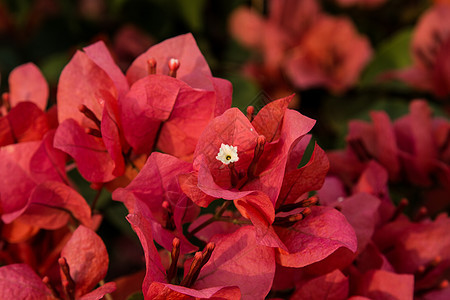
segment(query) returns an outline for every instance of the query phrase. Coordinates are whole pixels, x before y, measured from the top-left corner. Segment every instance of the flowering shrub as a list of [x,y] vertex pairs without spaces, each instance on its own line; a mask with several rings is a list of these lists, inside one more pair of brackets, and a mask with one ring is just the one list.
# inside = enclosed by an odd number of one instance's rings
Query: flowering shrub
[[[379,68],[379,62],[395,55],[386,50],[402,41],[403,34],[381,50],[371,46],[377,38],[365,36],[350,15],[331,15],[332,9],[312,0],[267,2],[267,14],[240,5],[228,16],[229,31],[251,53],[240,70],[254,78],[265,92],[256,99],[234,105],[240,92],[229,80],[214,76],[192,33],[177,35],[152,46],[153,38],[133,26],[120,27],[115,45],[102,38],[74,52],[61,69],[56,86],[47,83],[44,70],[31,62],[17,66],[9,73],[0,108],[0,299],[381,299],[449,299],[450,247],[448,210],[450,206],[450,122],[448,118],[449,39],[444,20],[450,6],[443,1],[423,11],[412,34],[412,66],[400,71],[400,65]],[[389,1],[332,1],[332,8],[353,6],[365,12],[389,6]],[[80,13],[85,17],[103,19],[102,5],[80,1]],[[367,98],[375,103],[365,106],[367,116],[350,114],[349,123],[338,120]],[[317,106],[303,104],[316,96]],[[0,30],[9,24],[7,18],[0,22]],[[9,16],[6,6],[0,5],[0,12]],[[346,139],[330,147],[331,139]],[[407,97],[399,102],[391,93]],[[387,93],[391,103],[380,102]],[[391,79],[405,80],[407,86]]]

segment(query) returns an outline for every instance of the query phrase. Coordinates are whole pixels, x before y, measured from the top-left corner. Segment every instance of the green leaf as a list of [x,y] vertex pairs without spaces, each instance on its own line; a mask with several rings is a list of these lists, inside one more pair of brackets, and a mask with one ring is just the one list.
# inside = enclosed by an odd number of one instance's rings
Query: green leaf
[[177,10],[180,14],[191,30],[196,31],[200,31],[203,27],[203,20],[204,10],[206,2],[205,0],[192,0],[188,1],[182,0],[177,0],[176,5],[178,6]]
[[65,65],[69,62],[70,58],[66,52],[55,54],[50,56],[43,60],[40,64],[40,68],[45,78],[46,78],[50,85],[56,85],[58,81],[60,75]]
[[376,82],[377,76],[386,71],[404,68],[412,64],[412,60],[410,54],[410,44],[413,28],[408,28],[397,33],[391,38],[380,44],[372,60],[366,69],[360,81],[360,85],[365,86]]
[[144,300],[144,297],[142,291],[138,291],[140,292],[137,292],[131,295],[126,299],[128,300]]
[[233,74],[226,78],[232,83],[233,87],[233,99],[232,106],[239,108],[242,112],[246,113],[246,108],[250,105],[255,105],[255,102],[260,102],[259,99],[263,95],[260,89],[254,82],[247,78],[241,75]]

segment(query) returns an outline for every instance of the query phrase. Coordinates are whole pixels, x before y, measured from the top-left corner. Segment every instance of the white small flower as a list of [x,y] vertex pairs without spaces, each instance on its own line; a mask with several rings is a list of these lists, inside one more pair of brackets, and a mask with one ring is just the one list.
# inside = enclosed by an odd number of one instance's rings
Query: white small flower
[[239,160],[238,154],[237,151],[237,146],[233,146],[227,145],[222,143],[219,152],[216,157],[216,159],[227,165],[233,162],[235,162]]

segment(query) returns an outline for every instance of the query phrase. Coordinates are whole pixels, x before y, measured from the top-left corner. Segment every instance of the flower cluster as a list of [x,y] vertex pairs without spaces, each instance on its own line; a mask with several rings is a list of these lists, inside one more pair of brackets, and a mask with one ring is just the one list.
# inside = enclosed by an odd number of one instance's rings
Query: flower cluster
[[[17,67],[9,74],[7,90],[0,99],[0,299],[331,299],[446,299],[450,297],[450,246],[448,210],[450,206],[450,124],[448,118],[433,115],[433,106],[421,98],[408,102],[409,111],[395,118],[380,110],[370,111],[370,121],[354,120],[349,123],[345,149],[325,151],[312,136],[316,121],[291,108],[296,96],[292,94],[269,101],[259,109],[249,104],[244,112],[232,106],[232,85],[228,80],[214,77],[192,34],[183,34],[149,47],[135,58],[125,72],[118,53],[132,51],[126,47],[115,53],[101,40],[75,52],[59,76],[55,106],[49,103],[50,93],[46,79],[36,65],[29,63]],[[301,90],[318,87],[326,88],[335,96],[346,92],[355,85],[372,54],[368,39],[358,33],[350,19],[329,15],[313,0],[269,2],[267,18],[246,8],[239,8],[231,15],[230,30],[238,40],[261,56],[261,61],[252,60],[246,67],[269,91],[281,94],[294,87]],[[383,79],[399,79],[441,97],[448,96],[449,66],[449,31],[443,21],[450,11],[444,2],[427,11],[416,28],[412,45],[415,64],[409,70],[384,72]],[[112,261],[123,254],[110,247],[102,233],[106,213],[99,210],[98,201],[102,192],[110,196],[108,205],[117,205],[126,210],[123,222],[134,238],[121,243],[135,243],[142,257],[138,258],[140,270],[111,275]],[[336,2],[344,6],[357,4],[365,8],[381,5],[383,1],[342,1]],[[97,193],[93,200],[85,196],[80,181]]]

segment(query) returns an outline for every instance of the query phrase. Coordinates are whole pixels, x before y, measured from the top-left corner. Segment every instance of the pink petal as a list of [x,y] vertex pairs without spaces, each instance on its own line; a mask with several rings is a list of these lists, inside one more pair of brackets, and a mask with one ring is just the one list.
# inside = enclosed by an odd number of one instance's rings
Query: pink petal
[[279,138],[282,125],[283,118],[289,103],[295,95],[292,95],[287,97],[277,100],[271,102],[263,107],[257,114],[252,122],[252,124],[258,133],[265,136],[268,143],[269,143]]
[[84,48],[83,49],[87,56],[95,63],[107,73],[114,83],[118,93],[118,97],[122,97],[129,89],[127,80],[125,76],[112,58],[110,53],[103,41],[99,41],[95,43]]
[[362,252],[371,239],[374,232],[377,221],[378,214],[378,210],[381,201],[374,196],[364,193],[359,193],[352,196],[337,204],[341,207],[341,212],[346,218],[355,231],[358,244],[358,252]]
[[69,213],[81,223],[86,226],[92,227],[91,210],[85,199],[73,189],[66,185],[58,182],[50,181],[46,181],[35,188],[30,196],[29,202],[25,211],[21,217],[21,221],[42,228],[52,230],[59,228],[67,224],[70,217]]
[[216,94],[216,103],[214,111],[214,116],[218,116],[224,113],[227,109],[231,108],[233,88],[231,83],[227,80],[213,77],[212,80]]
[[189,87],[183,84],[180,88],[176,101],[170,114],[170,118],[162,125],[157,146],[161,151],[184,159],[188,158],[190,161],[197,145],[199,137],[214,115],[215,103],[215,96],[213,92],[196,90]]
[[103,109],[103,104],[99,101],[101,97],[100,90],[108,91],[113,97],[117,97],[117,90],[112,80],[104,70],[99,66],[86,54],[78,50],[71,60],[63,70],[59,79],[57,95],[58,115],[58,119],[60,123],[67,119],[73,119],[79,124],[86,127],[91,127],[95,128],[95,124],[81,113],[78,108],[82,104],[86,105],[101,121],[101,116]]
[[405,300],[413,299],[414,287],[414,276],[409,274],[397,274],[382,270],[373,270],[364,274],[359,280],[356,293],[358,295],[365,296],[371,299],[376,300],[392,299]]
[[46,109],[49,92],[48,84],[37,66],[32,63],[28,63],[17,67],[10,73],[8,81],[9,81],[11,107],[16,106],[19,102],[26,101],[32,102],[43,111]]
[[47,180],[59,181],[67,183],[68,181],[66,173],[66,159],[67,157],[65,153],[53,147],[54,138],[55,134],[55,129],[47,133],[43,138],[41,144],[32,157],[30,161],[30,171],[33,177],[39,178],[39,182],[43,182]]
[[234,200],[235,206],[245,218],[250,219],[254,226],[255,227],[256,237],[258,244],[270,247],[282,248],[287,251],[286,247],[277,235],[272,225],[275,218],[275,211],[272,203],[268,197],[261,192],[256,192],[239,199]]
[[116,286],[114,282],[109,282],[105,284],[94,290],[93,291],[82,296],[79,300],[96,300],[103,299],[106,293],[107,294],[114,292],[116,290]]
[[76,285],[75,294],[79,297],[88,293],[104,278],[107,272],[109,262],[107,250],[101,238],[92,230],[82,225],[80,225],[74,232],[72,236],[63,249],[61,253],[61,257],[65,257],[70,269],[70,274]]
[[87,180],[93,182],[105,182],[114,179],[115,177],[112,173],[115,168],[115,164],[111,157],[107,151],[103,142],[101,139],[88,134],[84,130],[74,119],[69,119],[61,123],[56,132],[54,143],[55,148],[62,150],[73,157],[82,176]]
[[152,233],[152,229],[150,223],[140,214],[129,214],[127,218],[134,230],[138,236],[143,248],[145,257],[146,265],[146,274],[142,285],[142,289],[145,296],[150,290],[150,285],[154,282],[166,282],[166,271],[162,266],[160,257],[154,243]]
[[6,119],[10,128],[13,141],[13,143],[31,141],[41,140],[44,135],[50,128],[46,114],[32,102],[21,102],[14,106],[3,119]]
[[120,115],[125,137],[129,143],[137,153],[150,153],[153,149],[153,145],[162,122],[168,120],[172,111],[181,88],[182,82],[168,76],[154,75],[143,78],[132,85],[130,90],[123,100],[119,100],[119,107]]
[[48,300],[53,299],[51,293],[46,287],[41,278],[26,264],[11,264],[0,268],[0,299],[46,299]]
[[104,106],[102,115],[101,126],[101,131],[102,139],[109,154],[114,162],[114,166],[113,175],[117,177],[122,175],[125,171],[125,164],[124,157],[122,151],[122,145],[120,128],[119,113],[116,99],[110,94],[108,92],[102,91],[102,100],[104,100]]
[[40,142],[27,142],[25,143],[16,144],[5,146],[0,148],[0,175],[2,188],[0,194],[0,199],[2,214],[2,221],[6,223],[10,223],[21,214],[22,210],[25,206],[32,191],[36,185],[37,178],[31,176],[29,168],[32,156],[40,145]]
[[315,142],[315,147],[309,162],[301,168],[286,172],[284,178],[277,205],[287,204],[296,202],[300,196],[307,192],[319,189],[323,184],[329,168],[329,163],[325,153]]
[[276,226],[276,232],[290,252],[287,252],[277,248],[277,262],[283,266],[294,267],[302,267],[320,261],[324,259],[335,251],[342,247],[354,252],[357,250],[357,243],[354,230],[341,213],[334,209],[326,207],[313,207],[311,214],[291,227],[285,228]]
[[349,287],[349,281],[347,277],[339,270],[335,270],[335,271],[308,281],[306,282],[301,282],[294,293],[291,297],[290,300],[311,299],[336,300],[345,299],[348,297]]
[[216,198],[209,195],[203,192],[198,186],[198,172],[194,171],[186,174],[180,174],[178,178],[179,178],[180,187],[189,199],[190,199],[196,204],[201,207],[206,207],[212,202],[216,199]]
[[238,287],[216,287],[206,288],[198,290],[176,285],[161,283],[157,282],[153,282],[150,287],[148,291],[145,295],[145,299],[163,300],[168,299],[184,299],[186,300],[195,298],[196,299],[240,299],[241,295],[240,291]]
[[250,226],[246,226],[229,235],[216,235],[212,240],[215,244],[215,248],[209,261],[202,269],[198,278],[193,287],[196,289],[201,289],[214,286],[238,286],[241,291],[241,295],[242,299],[255,299],[264,298],[268,293],[274,277],[275,269],[275,259],[273,249],[263,246],[257,245],[254,229]]
[[158,44],[153,46],[135,60],[129,68],[126,75],[129,83],[132,84],[138,80],[148,75],[148,66],[147,62],[150,58],[154,58],[157,63],[157,74],[162,74],[166,75],[169,73],[168,62],[171,58],[177,58],[180,62],[180,67],[177,72],[177,78],[185,82],[192,87],[208,90],[213,90],[211,79],[212,75],[208,65],[198,47],[192,34],[188,33],[164,41]]

